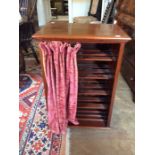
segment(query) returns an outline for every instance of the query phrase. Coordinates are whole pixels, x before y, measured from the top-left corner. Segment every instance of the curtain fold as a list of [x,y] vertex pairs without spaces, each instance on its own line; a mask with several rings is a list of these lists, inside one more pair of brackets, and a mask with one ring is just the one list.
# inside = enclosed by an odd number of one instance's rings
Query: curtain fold
[[53,41],[51,42],[41,42],[39,45],[42,53],[43,61],[43,66],[45,71],[45,75],[47,83],[47,100],[48,118],[48,122],[49,126],[53,133],[65,133],[66,131],[67,125],[69,121],[77,126],[78,122],[76,118],[77,106],[78,84],[78,77],[77,60],[76,55],[77,57],[77,53],[81,46],[79,42],[73,47],[68,43],[63,43],[59,41]]

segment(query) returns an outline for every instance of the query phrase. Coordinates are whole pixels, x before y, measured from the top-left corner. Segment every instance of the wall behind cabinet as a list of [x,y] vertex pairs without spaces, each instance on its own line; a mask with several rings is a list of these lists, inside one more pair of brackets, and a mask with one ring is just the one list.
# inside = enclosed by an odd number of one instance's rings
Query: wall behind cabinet
[[73,22],[73,18],[79,16],[87,16],[88,14],[89,9],[91,0],[69,0],[69,22],[71,23]]
[[37,7],[38,21],[39,26],[43,26],[44,25],[51,20],[51,11],[50,7],[51,9],[50,4],[50,0],[37,0]]

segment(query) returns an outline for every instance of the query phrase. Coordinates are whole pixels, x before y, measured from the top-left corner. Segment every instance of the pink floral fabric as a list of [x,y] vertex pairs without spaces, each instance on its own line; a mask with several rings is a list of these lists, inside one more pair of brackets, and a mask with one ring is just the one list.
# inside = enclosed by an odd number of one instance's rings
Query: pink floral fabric
[[81,45],[78,43],[73,47],[68,43],[64,43],[57,41],[53,41],[51,42],[41,42],[39,45],[42,52],[43,60],[43,64],[45,72],[45,75],[47,83],[47,96],[48,118],[48,123],[53,133],[65,133],[66,131],[67,125],[69,121],[77,126],[78,122],[76,118],[77,106],[78,84],[78,77],[77,60],[76,56],[79,49],[80,49]]

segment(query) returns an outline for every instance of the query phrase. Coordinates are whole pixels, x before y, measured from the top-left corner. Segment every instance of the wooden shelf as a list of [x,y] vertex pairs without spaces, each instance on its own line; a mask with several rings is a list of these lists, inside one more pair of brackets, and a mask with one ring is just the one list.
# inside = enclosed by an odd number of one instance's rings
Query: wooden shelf
[[79,76],[79,79],[95,79],[108,80],[113,78],[113,76],[111,75],[94,75],[90,76]]
[[85,103],[79,102],[78,105],[78,110],[79,108],[82,109],[80,108],[85,109],[94,109],[107,110],[108,108],[108,104],[99,103],[95,103],[89,102]]
[[105,96],[110,95],[110,92],[109,91],[101,90],[94,90],[96,91],[92,90],[88,90],[86,91],[84,90],[80,90],[78,94],[80,95],[87,96],[85,95],[90,96],[88,95],[93,96]]
[[[101,119],[92,119],[82,118],[78,118],[79,123],[80,124],[74,127],[78,127],[78,126],[82,127],[80,126],[85,127],[106,127],[107,125],[105,124],[107,124],[105,120]],[[69,125],[72,126],[74,125],[70,123]]]
[[79,96],[78,101],[78,105],[80,105],[80,101],[82,104],[83,102],[88,103],[93,103],[91,102],[96,103],[103,103],[101,104],[105,103],[109,103],[109,99],[106,95],[106,98],[105,96],[103,97],[99,96],[101,97],[97,97],[91,96],[93,97],[88,96],[90,97],[84,96]]
[[108,61],[114,61],[112,58],[108,57],[102,57],[104,58],[100,57],[102,58],[98,57],[93,57],[95,58],[79,58],[78,61],[105,61],[103,62]]

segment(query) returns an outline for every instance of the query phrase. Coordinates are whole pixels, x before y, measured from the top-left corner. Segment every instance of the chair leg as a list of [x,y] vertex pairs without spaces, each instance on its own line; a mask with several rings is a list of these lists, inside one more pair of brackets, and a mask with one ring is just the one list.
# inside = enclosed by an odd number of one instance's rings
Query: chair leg
[[32,51],[32,53],[35,58],[37,63],[39,64],[40,63],[37,55],[32,45],[30,45],[30,47]]
[[24,72],[25,72],[25,63],[24,56],[22,50],[22,48],[20,46],[19,53],[19,73]]
[[26,43],[22,43],[21,45],[25,52],[28,53],[30,52],[27,50],[27,46]]

